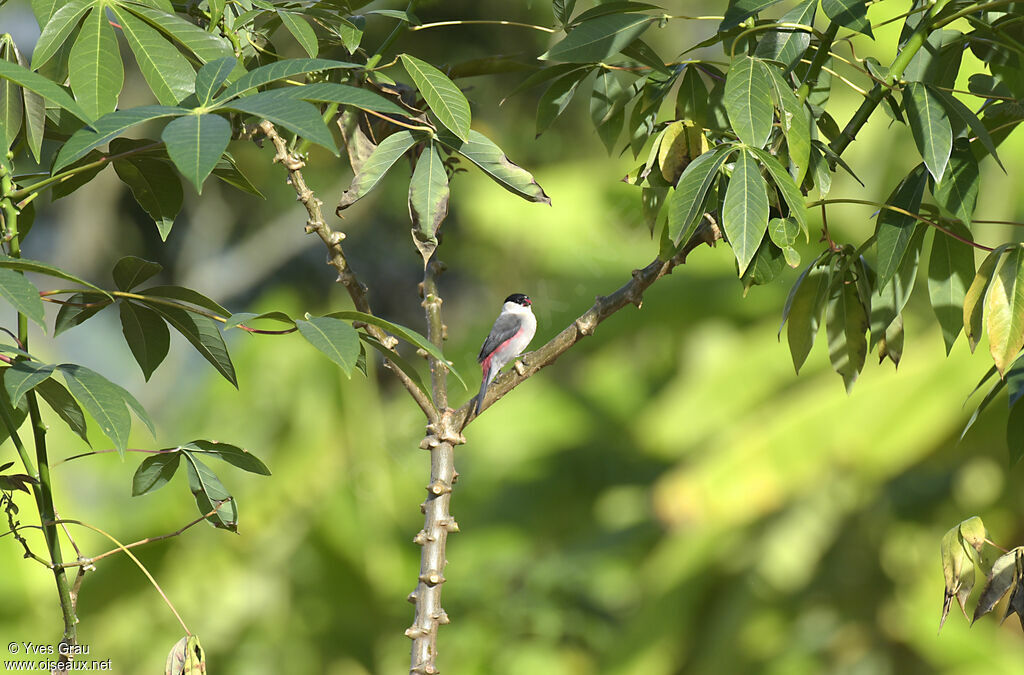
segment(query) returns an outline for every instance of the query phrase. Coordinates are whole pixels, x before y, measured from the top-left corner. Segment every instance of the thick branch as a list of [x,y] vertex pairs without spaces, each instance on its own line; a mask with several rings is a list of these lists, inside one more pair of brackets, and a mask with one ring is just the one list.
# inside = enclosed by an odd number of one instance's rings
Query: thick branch
[[[341,243],[345,237],[344,233],[333,230],[324,220],[321,202],[306,184],[301,170],[305,165],[303,160],[288,151],[286,142],[277,132],[272,123],[263,120],[258,126],[275,147],[274,161],[280,163],[288,170],[289,181],[308,214],[306,233],[316,233],[328,249],[327,263],[338,271],[337,281],[345,286],[357,310],[372,315],[367,292],[367,287],[360,282],[348,264]],[[398,367],[387,361],[386,365],[399,379],[430,421],[435,422],[439,416],[437,409],[426,394]],[[397,341],[375,325],[367,325],[365,330],[382,344],[392,349]]]
[[405,634],[413,640],[410,673],[416,675],[432,675],[438,672],[436,665],[436,645],[439,626],[450,622],[441,604],[441,586],[445,580],[443,573],[446,563],[446,541],[449,533],[460,531],[456,522],[451,516],[449,510],[452,487],[458,475],[454,468],[454,447],[465,442],[456,425],[454,412],[445,408],[438,423],[428,425],[428,435],[420,445],[431,452],[431,472],[430,483],[427,487],[428,496],[420,506],[425,518],[423,528],[414,538],[414,542],[422,546],[420,574],[417,586],[407,599],[415,605],[414,622]]
[[[630,304],[641,306],[643,293],[660,278],[671,273],[676,266],[684,263],[688,253],[701,244],[712,245],[723,236],[718,226],[708,215],[705,220],[680,252],[668,261],[656,259],[643,268],[634,270],[630,281],[610,295],[597,297],[593,306],[542,347],[521,359],[523,368],[513,370],[496,378],[488,388],[480,410],[485,409],[543,368],[554,363],[557,358],[583,338],[593,334],[599,324],[616,312]],[[462,430],[472,419],[473,399],[453,413],[455,428]]]

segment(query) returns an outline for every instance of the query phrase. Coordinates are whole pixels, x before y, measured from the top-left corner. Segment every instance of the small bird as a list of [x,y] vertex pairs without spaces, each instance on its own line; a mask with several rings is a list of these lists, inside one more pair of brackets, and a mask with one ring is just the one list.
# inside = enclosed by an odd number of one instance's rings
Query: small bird
[[532,302],[529,297],[520,293],[508,295],[503,304],[502,309],[482,347],[477,360],[482,366],[482,384],[475,403],[474,416],[479,413],[488,385],[505,365],[522,353],[534,336],[536,329],[536,318],[531,309]]

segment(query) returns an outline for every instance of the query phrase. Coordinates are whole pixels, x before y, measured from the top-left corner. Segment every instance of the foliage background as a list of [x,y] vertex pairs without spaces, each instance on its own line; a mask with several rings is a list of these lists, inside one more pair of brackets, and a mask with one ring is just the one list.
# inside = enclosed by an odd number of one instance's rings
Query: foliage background
[[[943,583],[937,545],[944,531],[969,515],[981,515],[998,542],[1009,547],[1024,540],[1020,467],[1007,469],[1004,406],[991,406],[960,444],[964,397],[988,366],[959,340],[948,360],[928,305],[912,298],[901,368],[869,367],[848,397],[819,343],[799,378],[774,331],[795,271],[743,298],[729,249],[697,250],[688,264],[647,293],[642,310],[625,311],[482,418],[458,452],[453,511],[462,529],[450,542],[445,604],[453,623],[442,629],[440,667],[450,673],[1011,673],[1024,656],[1024,638],[1016,625],[987,617],[972,629],[957,615],[936,635]],[[253,449],[275,472],[269,480],[238,472],[224,476],[241,505],[238,537],[204,526],[137,551],[207,649],[212,673],[384,673],[406,669],[411,608],[405,602],[418,566],[419,503],[427,470],[418,411],[387,377],[349,380],[297,336],[228,335],[242,387],[237,392],[181,343],[146,387],[111,314],[56,340],[46,360],[75,359],[129,388],[157,418],[159,443],[209,435]],[[456,179],[440,256],[451,269],[442,279],[451,358],[468,373],[500,299],[514,290],[531,294],[539,317],[540,345],[657,250],[638,216],[639,191],[617,181],[634,165],[629,157],[607,158],[580,100],[539,141],[532,138],[536,91],[495,104],[523,75],[466,79],[476,125],[535,175],[553,200],[552,208],[518,201],[473,171]],[[266,203],[207,184],[202,201],[193,193],[165,246],[110,170],[89,188],[43,210],[24,252],[99,282],[117,255],[132,254],[164,262],[167,281],[195,287],[236,311],[328,311],[346,306],[317,242],[302,235],[303,216],[269,151],[238,147],[235,156],[268,197]],[[118,555],[87,576],[79,604],[82,643],[124,673],[157,671],[181,629],[135,566]],[[131,499],[130,478],[140,456],[106,454],[55,468],[59,511],[105,528],[124,542],[173,530],[195,517],[181,477],[169,490]],[[381,316],[420,327],[418,253],[409,245],[404,176],[397,175],[346,214],[347,248]],[[8,537],[0,539],[0,637],[45,643],[58,631],[51,579]],[[917,162],[910,133],[877,115],[844,156],[867,186],[842,178],[831,193],[878,201]],[[542,52],[544,35],[513,28],[466,26],[410,33],[408,50],[441,65],[491,53]],[[1024,171],[1022,139],[1014,135],[1000,148],[1008,176],[986,161],[977,218],[1024,220],[1011,177]],[[502,18],[549,24],[545,3],[519,7],[492,1],[422,3],[421,19]],[[672,54],[708,35],[716,22],[674,22],[644,37],[661,53]],[[329,205],[351,179],[328,154],[315,149],[306,176]],[[869,206],[830,207],[829,222],[837,241],[874,227]],[[24,2],[0,7],[0,23],[30,52],[34,23]],[[82,453],[83,443],[57,423],[50,428],[53,455]],[[381,41],[390,26],[380,18],[368,24],[367,44]],[[858,55],[892,59],[865,38],[857,38]],[[145,87],[136,71],[129,70],[123,103]],[[902,10],[901,2],[871,6],[873,22]],[[74,533],[86,553],[108,548],[98,537]],[[853,111],[859,96],[838,85],[833,94]],[[894,24],[878,32],[878,45],[893,44]],[[990,242],[1015,237],[992,226]]]

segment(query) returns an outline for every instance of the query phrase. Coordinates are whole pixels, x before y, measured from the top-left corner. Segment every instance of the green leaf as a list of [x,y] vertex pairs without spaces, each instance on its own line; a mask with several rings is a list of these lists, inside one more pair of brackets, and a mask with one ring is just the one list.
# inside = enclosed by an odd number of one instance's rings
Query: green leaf
[[186,460],[186,468],[190,489],[193,494],[200,512],[204,515],[217,510],[207,519],[217,527],[237,532],[237,508],[236,501],[223,485],[214,473],[192,453],[187,451],[181,451]]
[[[878,213],[876,229],[878,258],[877,263],[878,280],[876,287],[880,289],[885,286],[898,269],[918,221],[912,217],[883,207]],[[927,180],[924,164],[919,164],[903,179],[890,196],[886,203],[900,208],[910,213],[917,213],[920,206]]]
[[135,57],[137,63],[147,83],[159,102],[166,105],[175,105],[194,91],[195,76],[192,67],[179,50],[161,36],[159,32],[121,6],[112,3],[111,7],[118,20],[124,35]]
[[123,457],[127,444],[131,426],[131,419],[127,402],[124,396],[127,392],[92,370],[75,364],[62,364],[57,367],[61,372],[71,393],[100,426],[105,435],[110,439]]
[[0,253],[0,268],[34,272],[62,279],[88,287],[112,299],[111,295],[104,290],[55,266],[38,261],[25,258],[13,258]]
[[130,291],[157,274],[163,270],[160,264],[134,256],[126,256],[119,259],[112,270],[112,276],[116,286],[122,291]]
[[44,308],[37,288],[22,274],[11,269],[0,267],[0,296],[7,300],[17,311],[45,329],[44,318]]
[[940,184],[952,147],[952,133],[949,119],[938,97],[922,83],[910,82],[904,90],[903,104],[914,139],[926,166],[936,182]]
[[810,128],[802,104],[776,68],[766,64],[765,69],[771,77],[773,99],[779,111],[780,124],[786,139],[789,159],[796,168],[795,183],[794,188],[801,183],[808,170],[811,144]]
[[124,72],[115,34],[106,16],[105,5],[99,4],[87,15],[71,50],[69,65],[69,82],[76,99],[89,116],[94,119],[114,110],[124,81]]
[[830,283],[830,276],[828,267],[816,267],[817,260],[806,269],[803,278],[798,280],[790,295],[791,299],[788,303],[788,314],[784,316],[783,323],[788,317],[787,339],[797,375],[812,347],[822,319],[822,312]]
[[786,218],[772,218],[768,224],[768,231],[770,238],[781,250],[788,265],[793,268],[799,267],[800,261],[800,256],[794,245],[801,231],[800,225],[796,217],[790,216]]
[[192,289],[175,285],[167,285],[148,288],[138,292],[143,295],[168,298],[185,302],[204,308],[226,317],[232,315],[225,307],[199,292]]
[[226,103],[218,104],[221,109],[235,110],[257,116],[284,127],[290,131],[337,154],[337,149],[334,140],[324,122],[318,109],[314,106],[304,101],[278,95],[273,92],[264,92],[236,99]]
[[[861,298],[863,303],[870,306],[871,320],[871,349],[889,332],[890,327],[899,317],[914,289],[922,249],[927,226],[923,224],[917,224],[899,267],[889,282],[883,286],[878,287],[879,293],[874,300]],[[870,290],[864,296],[869,296]]]
[[950,93],[930,86],[929,91],[941,100],[950,116],[959,118],[966,124],[1001,168],[1005,169],[997,154],[995,145],[984,123],[964,104]]
[[557,43],[538,58],[542,60],[578,63],[601,62],[616,54],[645,32],[656,19],[650,16],[639,14],[611,14],[584,21],[571,30],[566,37]]
[[939,206],[966,225],[970,224],[977,202],[980,185],[980,174],[977,161],[973,153],[968,149],[953,149],[942,183],[932,184],[932,193]]
[[386,359],[391,363],[392,367],[397,367],[410,378],[419,389],[430,399],[431,391],[422,378],[416,367],[405,359],[395,351],[387,348],[377,340],[371,336],[364,333],[359,333],[360,340],[370,345],[375,349]]
[[89,443],[85,418],[83,411],[68,390],[55,379],[50,378],[42,381],[35,388],[36,392],[67,425],[74,432],[87,444]]
[[409,116],[409,112],[390,100],[370,90],[331,82],[320,82],[301,86],[294,86],[286,89],[272,90],[276,94],[282,91],[280,95],[311,102],[318,102],[335,103],[361,109],[386,113],[403,117]]
[[761,175],[757,164],[745,151],[741,151],[735,163],[732,176],[726,191],[722,213],[722,223],[738,264],[740,277],[744,274],[748,265],[761,243],[767,229],[769,208],[765,183]]
[[972,623],[982,616],[993,610],[995,606],[1015,585],[1020,564],[1020,558],[1023,549],[1018,547],[1001,556],[994,561],[988,575],[987,581],[978,599],[972,619]]
[[870,23],[865,15],[867,10],[865,0],[822,0],[821,5],[826,16],[842,26],[873,38]]
[[[0,79],[0,151],[5,155],[15,141],[21,129],[24,113],[24,106],[22,98],[22,89],[17,84],[10,80]],[[10,35],[0,35],[0,60],[16,63],[18,55],[16,47]]]
[[361,42],[363,36],[365,24],[365,19],[357,16],[352,16],[347,20],[339,17],[336,29],[343,45],[349,54],[353,54],[358,48]]
[[259,459],[246,450],[230,444],[204,440],[195,440],[182,447],[195,452],[213,456],[248,472],[267,476],[271,475],[269,468]]
[[225,343],[214,321],[205,316],[172,307],[147,303],[149,307],[160,315],[190,342],[197,351],[226,379],[237,388],[237,377]]
[[745,145],[761,149],[768,140],[773,122],[773,112],[770,77],[764,66],[759,60],[746,56],[739,56],[732,63],[729,69],[724,90],[724,104],[730,121],[736,134]]
[[740,280],[744,288],[744,297],[754,285],[765,285],[773,281],[785,267],[784,254],[769,238],[764,238],[747,267],[744,274],[740,275]]
[[133,476],[132,487],[132,496],[138,496],[150,493],[162,487],[169,482],[177,470],[181,457],[181,452],[164,450],[157,454],[152,455],[143,460]]
[[636,39],[621,50],[622,55],[642,65],[648,66],[655,72],[665,76],[671,76],[673,73],[665,64],[664,60],[646,43],[640,39]]
[[224,83],[238,64],[237,59],[231,55],[210,62],[202,66],[195,77],[195,93],[200,105],[206,106],[213,100],[218,90]]
[[868,328],[868,316],[857,292],[856,281],[849,269],[842,282],[835,285],[827,306],[826,330],[828,335],[830,360],[834,370],[842,376],[848,393],[852,390],[853,385],[864,365],[867,352],[866,332]]
[[471,113],[469,104],[462,92],[444,73],[428,63],[407,54],[400,55],[403,65],[430,109],[447,129],[464,141],[468,141],[471,121]]
[[172,40],[196,56],[201,62],[206,63],[233,54],[233,49],[229,41],[221,36],[207,31],[172,13],[137,2],[123,2],[122,6],[151,25]]
[[81,17],[95,4],[89,0],[72,0],[59,7],[49,20],[42,25],[42,31],[33,49],[31,64],[32,70],[38,70],[52,58],[66,42],[69,36],[81,21]]
[[1024,456],[1024,404],[1011,406],[1007,421],[1006,436],[1007,445],[1009,453],[1009,463],[1011,467],[1015,466]]
[[561,77],[569,73],[591,67],[587,65],[581,64],[564,63],[566,64],[558,64],[537,70],[516,86],[500,100],[499,105],[503,105],[507,100],[522,92],[554,79]]
[[423,136],[403,129],[387,137],[380,143],[355,175],[350,186],[343,194],[338,205],[339,210],[346,208],[369,193],[398,160],[415,144],[423,140]]
[[[754,55],[759,58],[784,63],[786,73],[794,68],[806,51],[810,43],[810,33],[803,30],[781,27],[763,34],[756,47]],[[797,6],[779,18],[778,23],[784,23],[807,25],[812,25],[819,0],[802,0]]]
[[341,367],[347,376],[351,377],[359,352],[359,340],[357,332],[348,322],[328,316],[323,317],[312,317],[307,320],[296,320],[296,325],[300,333],[307,341],[324,354],[332,361]]
[[210,114],[181,116],[167,124],[161,135],[169,156],[177,168],[195,187],[200,194],[203,182],[216,165],[231,139],[231,124],[220,115]]
[[973,352],[981,338],[983,313],[989,288],[997,266],[1003,254],[1011,245],[1005,244],[998,247],[987,255],[979,267],[965,296],[963,310],[964,328],[970,350]]
[[536,136],[540,136],[562,113],[571,101],[579,85],[585,77],[590,74],[588,70],[572,72],[554,81],[543,94],[538,103],[536,126]]
[[370,314],[352,310],[344,310],[331,313],[325,316],[350,321],[361,321],[378,327],[393,334],[402,340],[416,347],[425,351],[431,356],[445,364],[452,374],[466,387],[465,381],[452,364],[437,347],[424,336],[413,330],[390,322]]
[[806,218],[806,208],[803,196],[800,192],[789,173],[784,169],[777,159],[766,151],[761,149],[751,148],[753,153],[764,167],[768,170],[774,184],[778,189],[789,208],[789,216],[795,218],[806,238],[809,238],[809,228]]
[[60,307],[55,322],[54,333],[55,337],[67,330],[80,324],[100,311],[111,303],[105,299],[98,301],[91,297],[81,293],[77,293],[70,296]]
[[144,157],[129,157],[113,161],[114,169],[118,176],[130,189],[137,203],[153,220],[156,225],[162,241],[166,241],[175,219],[182,207],[184,197],[180,179],[173,169],[164,162]]
[[532,174],[510,160],[501,149],[491,140],[475,130],[470,130],[468,142],[462,142],[453,136],[438,133],[438,141],[460,154],[483,171],[503,188],[529,201],[542,203],[550,205],[551,201]]
[[86,155],[92,150],[119,136],[132,126],[155,119],[172,116],[184,115],[189,113],[188,109],[165,106],[152,105],[116,111],[108,114],[74,133],[61,149],[54,162],[52,173],[56,174],[63,168]]
[[214,169],[212,175],[235,188],[261,199],[265,199],[264,195],[253,184],[246,175],[241,172],[234,159],[229,152],[225,152]]
[[[932,245],[928,271],[928,287],[931,304],[942,331],[947,355],[950,351],[964,324],[963,317],[963,309],[967,289],[975,275],[974,254],[971,246],[941,232],[936,231]],[[950,229],[966,239],[971,240],[970,232],[961,224],[951,224]]]
[[236,80],[217,97],[216,101],[223,102],[253,89],[284,78],[290,78],[315,71],[341,69],[358,69],[363,67],[357,64],[326,59],[286,59],[256,68]]
[[696,229],[700,218],[704,212],[704,205],[709,189],[718,175],[718,171],[735,149],[734,145],[719,145],[695,159],[686,167],[669,199],[668,222],[668,234],[677,246],[685,243]]
[[18,64],[0,59],[0,77],[17,83],[26,89],[32,91],[69,112],[79,119],[88,123],[93,119],[65,90],[49,79]]
[[708,128],[709,121],[708,100],[708,90],[702,78],[698,67],[692,64],[686,66],[677,94],[676,105],[676,118],[691,121],[699,128]]
[[571,20],[571,25],[577,25],[595,18],[611,14],[623,14],[633,12],[641,12],[651,10],[662,10],[656,5],[647,3],[624,0],[611,0],[608,2],[604,2],[582,12]]
[[431,141],[424,149],[417,161],[410,184],[408,201],[413,227],[414,242],[419,250],[426,265],[437,244],[436,234],[448,212],[449,192],[449,182],[447,173],[437,148],[436,142]]
[[312,27],[301,15],[290,12],[278,10],[277,14],[286,28],[311,58],[316,58],[318,54],[318,42],[316,34]]
[[255,313],[233,313],[224,325],[224,330],[244,324],[248,325],[249,322],[257,319],[265,319],[278,321],[291,326],[295,325],[294,321],[288,315],[278,311],[273,311],[259,314]]
[[123,300],[120,304],[120,316],[123,335],[136,360],[143,372],[145,380],[148,381],[155,370],[167,355],[170,343],[170,335],[166,324],[160,315],[141,305],[137,305]]
[[556,20],[563,26],[567,25],[575,8],[576,0],[552,0],[552,11]]
[[954,87],[960,67],[965,43],[964,35],[958,30],[932,30],[921,47],[904,70],[901,79],[908,82],[921,82],[949,88]]
[[748,18],[756,14],[764,9],[777,3],[780,0],[730,0],[728,9],[725,13],[724,17],[718,28],[718,32],[724,32],[737,27]]
[[22,397],[41,382],[49,378],[55,367],[54,365],[24,360],[19,360],[14,362],[4,375],[3,383],[10,400],[17,408],[21,403]]
[[1003,375],[1024,346],[1024,248],[1018,245],[1009,249],[1004,260],[991,284],[986,301],[987,327],[990,344],[990,351],[997,369]]

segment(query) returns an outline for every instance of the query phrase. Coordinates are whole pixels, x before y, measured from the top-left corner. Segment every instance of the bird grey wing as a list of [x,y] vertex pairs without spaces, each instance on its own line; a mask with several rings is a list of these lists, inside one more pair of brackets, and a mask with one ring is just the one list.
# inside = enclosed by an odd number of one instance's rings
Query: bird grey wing
[[502,344],[512,338],[522,328],[522,321],[520,317],[515,314],[508,313],[499,315],[495,322],[489,335],[485,341],[478,357],[478,362],[483,362],[485,358]]

